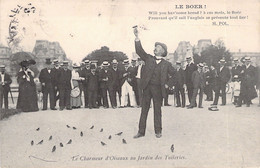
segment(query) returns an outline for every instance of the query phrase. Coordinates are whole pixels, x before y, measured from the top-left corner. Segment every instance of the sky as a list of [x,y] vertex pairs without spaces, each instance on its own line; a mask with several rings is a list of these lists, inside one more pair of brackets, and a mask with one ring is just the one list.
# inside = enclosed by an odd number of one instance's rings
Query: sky
[[[9,35],[9,24],[12,18],[8,16],[12,14],[11,10],[15,8],[19,5],[25,8],[33,6],[36,8],[34,13],[27,14],[22,11],[16,16],[19,21],[18,26],[19,34],[22,38],[20,45],[24,51],[32,51],[35,44],[35,40],[41,40],[58,41],[68,57],[75,62],[79,62],[88,54],[94,50],[99,49],[103,46],[109,47],[111,51],[121,51],[127,54],[131,58],[134,47],[134,42],[133,25],[144,25],[148,30],[140,29],[140,38],[145,49],[149,53],[153,53],[154,42],[159,41],[165,43],[168,47],[168,51],[173,53],[177,47],[180,41],[189,41],[192,45],[196,45],[199,39],[211,39],[213,42],[220,38],[224,40],[226,46],[230,51],[237,52],[239,49],[244,52],[260,52],[260,19],[259,0],[253,0],[246,1],[238,0],[222,0],[215,2],[207,0],[202,1],[194,0],[179,1],[167,0],[158,1],[154,0],[146,0],[142,1],[134,0],[123,1],[115,0],[98,0],[94,1],[84,0],[36,0],[32,1],[28,0],[0,0],[0,42],[6,46],[8,45],[6,39]],[[229,26],[212,26],[212,20],[149,20],[149,11],[166,12],[187,12],[187,9],[176,9],[175,5],[202,5],[204,9],[190,9],[188,10],[196,12],[223,11],[241,11],[241,16],[245,16],[247,19],[226,20]],[[206,16],[224,16],[220,14],[210,15]],[[219,20],[214,20],[218,23]],[[238,16],[236,14],[231,16]]]

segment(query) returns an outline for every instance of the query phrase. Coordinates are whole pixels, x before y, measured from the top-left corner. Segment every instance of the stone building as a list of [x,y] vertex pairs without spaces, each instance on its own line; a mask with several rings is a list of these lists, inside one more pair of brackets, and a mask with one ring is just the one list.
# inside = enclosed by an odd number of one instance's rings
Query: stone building
[[0,43],[0,64],[4,64],[6,66],[6,70],[9,74],[11,72],[11,68],[10,63],[11,65],[10,57],[12,54],[11,50],[10,48],[5,46]]
[[36,40],[36,42],[32,52],[35,55],[37,64],[39,65],[38,68],[39,69],[45,68],[44,67],[46,58],[51,58],[51,60],[56,59],[60,60],[58,61],[60,62],[66,60],[68,60],[64,51],[60,45],[59,42],[50,42],[46,40]]

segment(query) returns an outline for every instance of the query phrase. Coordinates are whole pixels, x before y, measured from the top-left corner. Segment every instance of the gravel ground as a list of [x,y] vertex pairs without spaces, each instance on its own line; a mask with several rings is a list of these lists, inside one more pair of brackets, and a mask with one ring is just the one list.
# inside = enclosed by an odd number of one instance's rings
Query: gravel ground
[[[1,167],[21,168],[42,167],[260,167],[260,112],[257,106],[257,100],[254,100],[253,105],[249,108],[245,107],[237,108],[230,104],[226,106],[219,106],[220,111],[208,111],[207,108],[211,102],[204,102],[204,109],[195,108],[191,110],[171,107],[163,107],[163,138],[157,139],[154,134],[153,123],[153,109],[150,110],[147,122],[147,127],[146,136],[138,139],[132,139],[138,130],[138,124],[140,113],[140,108],[108,109],[99,109],[91,110],[82,108],[70,111],[42,111],[30,113],[22,113],[11,117],[0,122]],[[122,143],[122,139],[125,139],[127,144]],[[171,147],[174,143],[174,151],[172,152]],[[56,146],[56,150],[52,152],[53,146]],[[122,135],[114,135],[122,131]],[[71,144],[66,143],[71,139]],[[42,140],[42,144],[36,145]],[[107,145],[101,145],[101,141]],[[35,142],[31,146],[31,141]],[[62,142],[63,147],[59,146]],[[70,125],[69,129],[66,125]],[[40,128],[37,132],[36,128]],[[111,135],[111,139],[107,138]],[[90,128],[94,125],[93,129]],[[52,136],[51,140],[48,139]]]

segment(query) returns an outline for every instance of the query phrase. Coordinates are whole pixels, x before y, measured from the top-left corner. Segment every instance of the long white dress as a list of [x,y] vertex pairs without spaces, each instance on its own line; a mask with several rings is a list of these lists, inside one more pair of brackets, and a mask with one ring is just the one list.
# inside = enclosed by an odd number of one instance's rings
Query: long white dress
[[[77,71],[73,70],[72,71],[72,80],[71,78],[72,91],[70,92],[78,92],[80,90],[79,87],[79,80],[81,80],[80,76],[79,78],[79,73]],[[78,96],[74,96],[76,95],[72,93],[71,96],[71,107],[78,108],[82,105],[81,94],[82,93],[78,94]]]

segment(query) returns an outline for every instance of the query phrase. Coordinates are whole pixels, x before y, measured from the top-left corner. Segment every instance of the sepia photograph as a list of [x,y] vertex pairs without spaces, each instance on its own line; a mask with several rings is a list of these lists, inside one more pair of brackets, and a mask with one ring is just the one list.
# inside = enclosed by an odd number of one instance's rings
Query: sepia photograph
[[201,167],[208,168],[260,168],[260,9],[260,0],[221,0],[217,1],[209,0],[142,0],[66,0],[0,0],[0,168],[149,168]]

